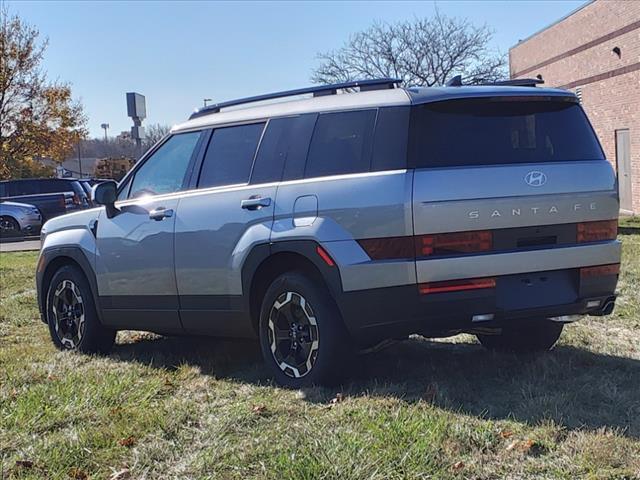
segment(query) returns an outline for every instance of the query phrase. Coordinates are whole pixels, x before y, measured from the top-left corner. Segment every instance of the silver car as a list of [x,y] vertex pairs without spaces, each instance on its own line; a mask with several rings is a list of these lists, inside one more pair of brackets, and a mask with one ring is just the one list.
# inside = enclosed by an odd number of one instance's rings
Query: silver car
[[109,181],[93,187],[96,208],[53,219],[45,223],[37,276],[40,310],[57,347],[90,352],[110,350],[118,329],[137,329],[164,333],[259,338],[267,368],[280,384],[296,387],[334,381],[349,371],[351,354],[413,334],[440,338],[464,332],[474,334],[487,349],[518,352],[551,350],[565,326],[585,315],[607,315],[613,310],[622,248],[616,239],[619,208],[616,177],[574,93],[528,85],[451,86],[430,88],[401,88],[397,80],[382,79],[301,89],[212,105],[196,113],[145,154],[119,185]]
[[33,235],[39,233],[42,225],[42,218],[38,208],[32,205],[21,203],[6,201],[0,201],[0,233],[2,236],[23,235]]

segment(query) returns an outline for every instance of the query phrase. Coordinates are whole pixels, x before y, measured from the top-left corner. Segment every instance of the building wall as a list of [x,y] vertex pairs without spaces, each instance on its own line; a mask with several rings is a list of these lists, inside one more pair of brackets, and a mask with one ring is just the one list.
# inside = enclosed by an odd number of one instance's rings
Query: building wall
[[[511,78],[531,78],[541,74],[546,86],[565,88],[581,94],[582,103],[599,137],[608,159],[615,167],[616,159],[615,130],[626,128],[630,130],[633,211],[640,215],[640,1],[620,0],[594,0],[563,19],[517,44],[509,52]],[[612,50],[616,47],[620,49],[620,57]]]

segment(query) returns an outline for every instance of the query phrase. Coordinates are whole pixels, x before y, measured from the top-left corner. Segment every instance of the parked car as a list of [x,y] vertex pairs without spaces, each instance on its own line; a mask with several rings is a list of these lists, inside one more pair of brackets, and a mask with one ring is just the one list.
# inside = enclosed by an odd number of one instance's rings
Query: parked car
[[0,236],[7,237],[25,235],[34,235],[39,233],[42,225],[42,219],[39,210],[35,206],[21,203],[5,201],[0,201]]
[[38,178],[34,179],[23,179],[9,180],[0,182],[0,200],[8,200],[22,202],[34,205],[39,209],[45,221],[54,217],[73,211],[90,207],[89,196],[80,183],[74,179]]
[[[607,315],[613,311],[622,247],[616,239],[619,206],[615,175],[574,93],[526,85],[453,86],[433,88],[400,88],[396,80],[385,79],[310,88],[212,105],[196,113],[144,156],[118,185],[106,181],[95,188],[94,201],[104,207],[47,221],[37,272],[39,307],[56,346],[85,352],[108,351],[119,329],[142,329],[167,334],[199,334],[259,338],[266,363],[278,383],[293,387],[334,381],[347,371],[352,353],[413,334],[442,338],[463,332],[474,334],[484,346],[497,351],[529,352],[551,350],[566,324],[586,315]],[[281,103],[250,103],[298,95]]]

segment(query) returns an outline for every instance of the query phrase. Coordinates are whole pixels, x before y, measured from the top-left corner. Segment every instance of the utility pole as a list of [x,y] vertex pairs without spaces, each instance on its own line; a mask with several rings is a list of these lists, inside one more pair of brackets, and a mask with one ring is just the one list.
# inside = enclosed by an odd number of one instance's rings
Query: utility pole
[[82,169],[81,146],[81,139],[79,139],[77,148],[78,154],[79,173],[79,177],[82,178],[83,176]]

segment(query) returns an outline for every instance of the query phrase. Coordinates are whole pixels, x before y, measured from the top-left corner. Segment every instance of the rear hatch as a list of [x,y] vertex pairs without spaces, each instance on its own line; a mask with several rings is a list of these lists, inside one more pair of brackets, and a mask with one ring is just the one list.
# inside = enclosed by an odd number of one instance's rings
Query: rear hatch
[[[586,239],[597,241],[585,246],[599,247],[598,240],[610,239],[615,223],[605,221],[618,218],[618,202],[615,176],[582,109],[573,97],[503,96],[441,101],[412,107],[409,147],[409,165],[415,169],[413,203],[414,232],[417,237],[417,282],[435,285],[441,282],[472,278],[504,278],[495,285],[502,307],[510,309],[520,284],[535,287],[524,304],[518,299],[520,308],[540,306],[540,296],[555,304],[572,302],[578,294],[574,267],[591,264],[603,264],[615,259],[616,248],[584,250],[561,248],[575,246],[586,238],[581,228],[596,231],[595,236]],[[540,275],[517,277],[524,272],[544,272]],[[481,282],[479,288],[490,286]]]

